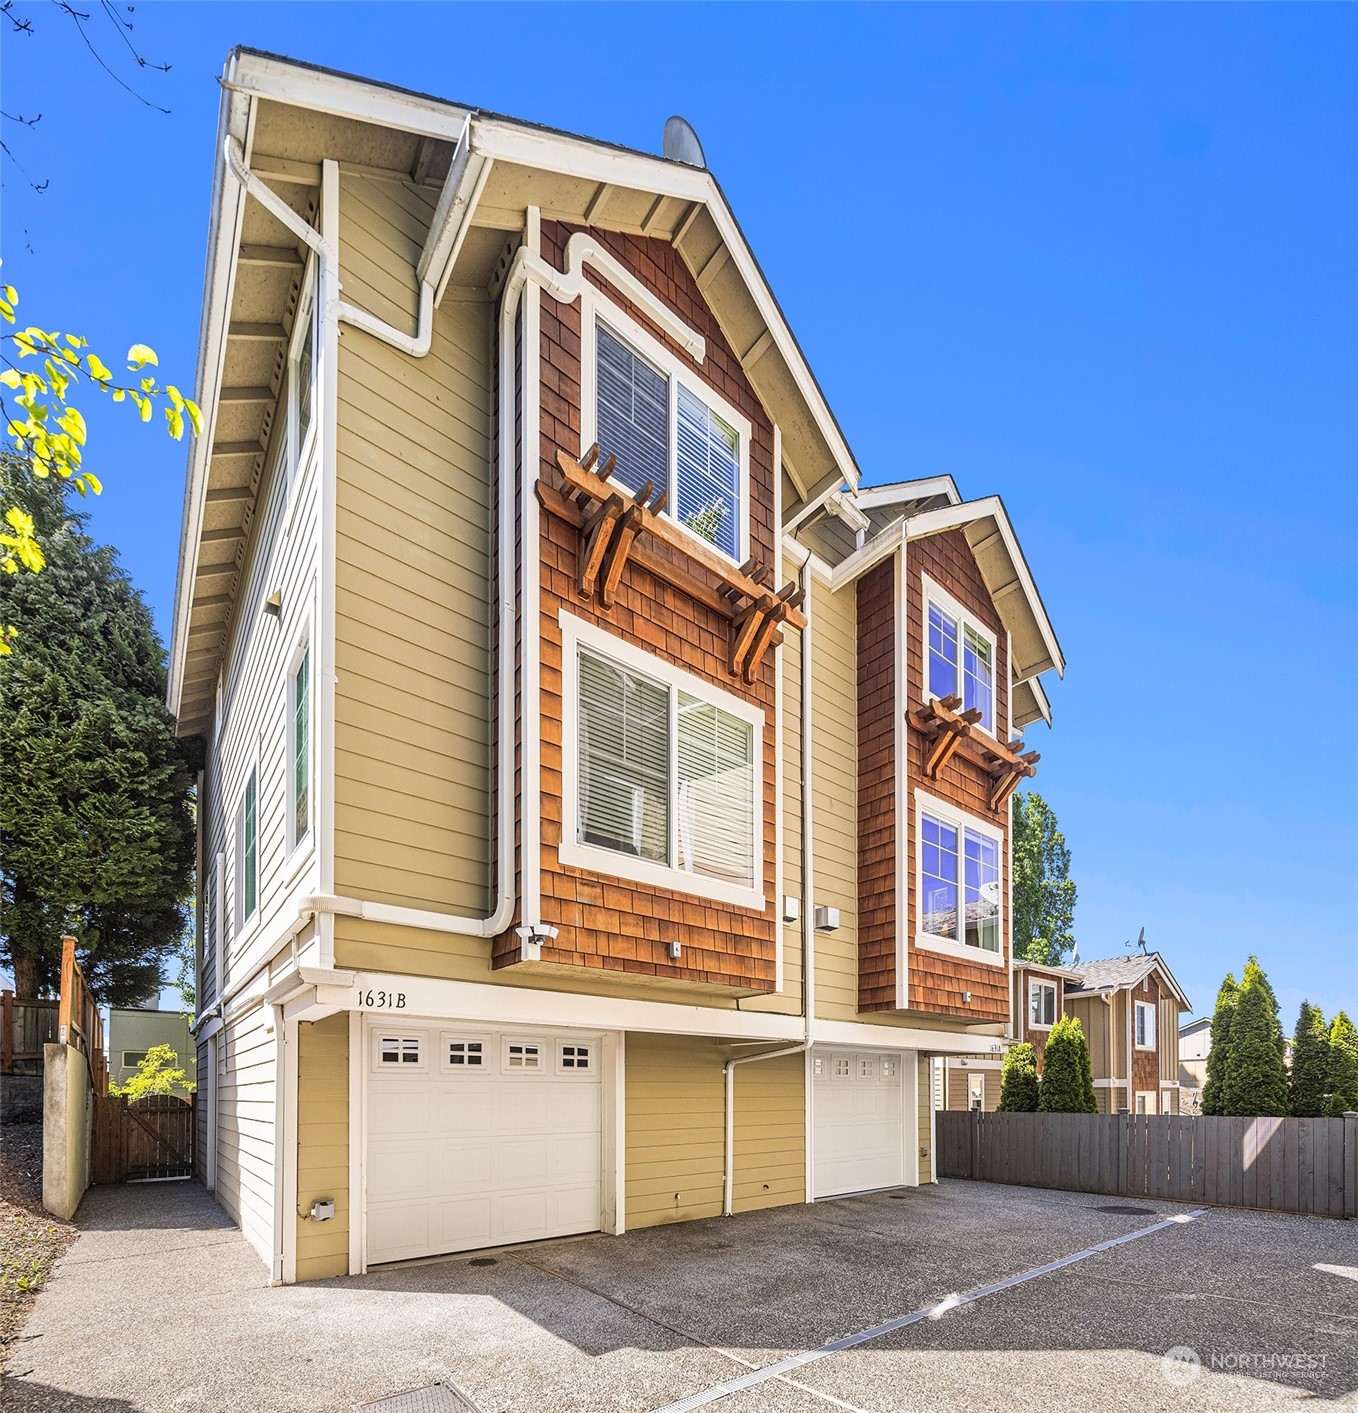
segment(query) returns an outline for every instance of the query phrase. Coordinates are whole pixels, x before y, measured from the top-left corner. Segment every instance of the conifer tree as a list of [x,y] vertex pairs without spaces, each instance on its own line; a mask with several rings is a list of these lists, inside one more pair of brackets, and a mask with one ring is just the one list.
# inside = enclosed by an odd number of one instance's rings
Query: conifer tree
[[1001,1093],[997,1108],[1001,1112],[1032,1112],[1038,1109],[1039,1085],[1034,1048],[1030,1043],[1024,1042],[1015,1046],[1006,1054],[1002,1067]]
[[1096,1113],[1097,1109],[1089,1050],[1079,1020],[1071,1016],[1062,1016],[1050,1031],[1044,1049],[1044,1066],[1039,1088],[1038,1109],[1045,1112]]
[[1289,1113],[1295,1117],[1315,1117],[1324,1114],[1329,1088],[1330,1050],[1329,1032],[1320,1009],[1302,1000],[1293,1040],[1293,1057],[1289,1081]]
[[56,478],[35,479],[18,457],[0,456],[0,501],[22,505],[42,536],[47,566],[41,574],[0,574],[0,620],[19,629],[11,654],[0,661],[0,899],[0,959],[12,969],[20,995],[52,992],[59,981],[61,934],[72,931],[91,987],[103,1004],[134,1004],[160,988],[163,960],[174,952],[186,925],[195,843],[189,754],[165,706],[164,651],[146,606],[108,548],[94,545],[68,503],[70,485]]
[[1232,1023],[1240,989],[1232,974],[1228,972],[1218,992],[1211,1028],[1211,1042],[1206,1063],[1206,1082],[1202,1093],[1201,1108],[1203,1115],[1221,1115],[1225,1113],[1223,1095],[1224,1077],[1229,1057]]
[[1339,1115],[1349,1111],[1358,1112],[1358,1030],[1342,1009],[1335,1016],[1330,1028],[1329,1085],[1330,1093],[1325,1112],[1331,1115]]
[[1230,1046],[1221,1083],[1221,1112],[1227,1115],[1283,1117],[1288,1113],[1287,1074],[1284,1059],[1285,1047],[1274,994],[1255,956],[1246,963],[1230,1028]]
[[1030,791],[1013,796],[1013,925],[1015,957],[1056,966],[1074,949],[1073,915],[1077,897],[1076,883],[1069,877],[1071,855],[1053,810],[1038,792]]

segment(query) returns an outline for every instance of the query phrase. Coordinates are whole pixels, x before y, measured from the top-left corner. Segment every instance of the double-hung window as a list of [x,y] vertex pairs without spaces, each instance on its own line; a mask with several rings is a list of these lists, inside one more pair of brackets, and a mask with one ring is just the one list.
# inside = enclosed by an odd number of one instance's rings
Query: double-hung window
[[1002,961],[1000,857],[1003,837],[1001,832],[919,792],[917,796],[918,919],[916,944],[932,950],[951,951],[997,963]]
[[237,930],[243,929],[255,914],[258,904],[258,773],[257,766],[252,766],[243,791],[237,817]]
[[304,283],[292,332],[289,352],[287,454],[287,477],[289,486],[294,483],[303,460],[309,449],[315,421],[318,327],[318,310],[315,296],[317,280],[314,258]]
[[296,661],[288,685],[289,741],[289,826],[291,843],[294,848],[305,840],[310,831],[312,802],[311,779],[311,679],[309,646],[304,646]]
[[666,515],[737,563],[746,557],[748,540],[748,476],[750,424],[664,347],[637,328],[624,329],[622,318],[602,314],[586,319],[586,342],[592,337],[593,398],[585,413],[595,419],[585,438],[599,443],[602,454],[617,457],[612,481],[636,495],[647,483],[666,494]]
[[1152,1003],[1135,1002],[1135,1043],[1138,1049],[1156,1049],[1155,1007]]
[[763,907],[760,778],[762,712],[568,614],[562,614],[567,693],[563,756],[566,822],[560,851],[562,862],[746,906]]
[[1029,1019],[1031,1027],[1042,1028],[1051,1028],[1056,1022],[1056,985],[1040,982],[1032,982],[1030,989],[1030,1008]]
[[995,735],[995,716],[996,638],[993,632],[964,610],[956,600],[925,575],[924,582],[925,625],[925,700],[954,696],[962,698],[962,711],[980,709],[979,727]]

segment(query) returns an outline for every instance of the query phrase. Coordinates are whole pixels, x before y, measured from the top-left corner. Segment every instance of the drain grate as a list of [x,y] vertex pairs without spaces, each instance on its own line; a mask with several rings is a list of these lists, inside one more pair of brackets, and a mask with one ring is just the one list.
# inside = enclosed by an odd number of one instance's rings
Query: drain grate
[[489,1267],[497,1264],[497,1258],[482,1257],[469,1259],[468,1265],[475,1267]]
[[1112,1215],[1129,1216],[1153,1216],[1158,1215],[1154,1209],[1129,1205],[1115,1205],[1094,1206],[1093,1210]]
[[444,1381],[429,1386],[388,1396],[359,1406],[361,1410],[379,1410],[383,1413],[483,1413],[479,1406],[454,1386]]

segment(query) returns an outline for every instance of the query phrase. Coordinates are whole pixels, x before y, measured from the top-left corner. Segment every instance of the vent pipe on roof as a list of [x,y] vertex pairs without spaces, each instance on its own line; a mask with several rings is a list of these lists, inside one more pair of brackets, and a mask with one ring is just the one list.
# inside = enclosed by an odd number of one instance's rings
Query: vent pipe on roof
[[666,159],[706,170],[706,162],[702,146],[692,126],[680,115],[671,115],[664,125],[662,144],[662,156]]

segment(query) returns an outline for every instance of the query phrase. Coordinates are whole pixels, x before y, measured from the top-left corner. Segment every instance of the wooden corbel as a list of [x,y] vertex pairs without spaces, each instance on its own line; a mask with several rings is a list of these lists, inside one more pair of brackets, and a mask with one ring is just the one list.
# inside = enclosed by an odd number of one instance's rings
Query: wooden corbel
[[580,540],[578,589],[581,598],[591,598],[595,592],[596,582],[617,523],[622,518],[625,508],[621,496],[613,492],[589,516],[581,530]]

